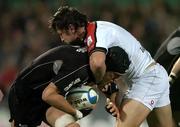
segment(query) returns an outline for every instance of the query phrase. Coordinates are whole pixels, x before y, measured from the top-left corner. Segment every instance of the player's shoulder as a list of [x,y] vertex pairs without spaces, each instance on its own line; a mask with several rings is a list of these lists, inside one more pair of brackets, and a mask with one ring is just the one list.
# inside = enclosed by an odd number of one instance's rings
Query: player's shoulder
[[59,55],[62,54],[68,54],[74,51],[75,51],[80,48],[79,46],[67,45],[61,45],[56,47],[55,47],[48,50],[42,54],[36,59],[39,59],[45,57],[50,56],[54,54],[54,55],[59,54]]
[[114,23],[107,21],[97,21],[95,22],[99,25],[116,25]]
[[[74,45],[63,45],[62,47],[61,45],[59,49],[64,52],[68,52],[67,53],[67,54],[71,54],[74,53],[72,54],[83,53],[87,53],[87,47],[86,46]],[[79,42],[82,43],[84,42]],[[64,51],[63,50],[64,48]]]
[[[55,48],[54,50],[61,50],[63,52],[71,50],[77,51],[79,49],[83,49],[86,47],[79,45],[70,45],[66,44],[68,45],[62,45]],[[79,43],[84,43],[82,42],[76,42]]]
[[120,26],[114,23],[106,21],[96,21],[97,25],[96,32],[97,30],[96,35],[98,36],[106,38],[113,35],[114,37],[114,35],[118,35],[125,32],[125,30]]
[[104,27],[117,28],[115,27],[119,28],[120,26],[112,22],[106,21],[96,21],[97,27],[100,28],[98,27],[102,28]]

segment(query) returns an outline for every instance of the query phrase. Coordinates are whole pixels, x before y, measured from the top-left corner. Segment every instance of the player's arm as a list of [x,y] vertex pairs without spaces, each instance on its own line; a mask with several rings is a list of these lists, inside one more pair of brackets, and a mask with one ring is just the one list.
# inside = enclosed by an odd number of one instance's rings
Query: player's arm
[[50,105],[55,107],[56,108],[65,112],[74,116],[79,119],[80,118],[82,118],[82,113],[79,111],[73,108],[67,101],[64,97],[65,96],[60,95],[59,91],[55,84],[51,82],[45,89],[43,92],[42,97],[42,99]]
[[[117,105],[120,103],[118,99],[119,99],[119,94],[120,96],[119,92],[122,90],[119,91],[118,84],[120,83],[115,80],[118,79],[120,75],[118,73],[112,72],[106,72],[105,76],[104,77],[102,82],[100,83],[103,83],[98,85],[98,86],[100,90],[104,93],[107,98],[106,111],[110,113],[112,115],[118,118],[119,117],[119,113],[118,106],[120,105]],[[118,103],[117,102],[118,100]]]
[[107,96],[105,97],[112,98],[111,100],[114,102],[115,102],[115,98],[116,94],[119,90],[118,85],[120,83],[115,80],[118,79],[120,76],[120,74],[115,72],[107,71],[104,76],[102,81],[101,82],[98,86],[98,88]]
[[175,80],[179,77],[180,73],[180,58],[178,58],[178,59],[173,66],[170,73],[169,78],[170,84],[173,84]]
[[[124,96],[124,94],[127,90],[128,88],[126,84],[119,75],[118,73],[114,73],[110,73],[110,75],[108,75],[108,77],[112,77],[110,78],[114,77],[113,82],[110,83],[106,85],[102,88],[103,93],[110,99],[108,101],[107,99],[107,104],[106,108],[107,112],[111,113],[112,115],[117,117],[118,118],[120,114],[119,115],[118,108],[121,104],[122,100]],[[104,76],[107,78],[107,76],[107,75]],[[113,76],[112,75],[112,74],[115,75]]]
[[90,56],[90,62],[89,60],[91,71],[93,72],[96,82],[96,83],[100,83],[102,81],[106,71],[106,63],[105,65],[106,54],[104,52],[98,51],[93,52]]

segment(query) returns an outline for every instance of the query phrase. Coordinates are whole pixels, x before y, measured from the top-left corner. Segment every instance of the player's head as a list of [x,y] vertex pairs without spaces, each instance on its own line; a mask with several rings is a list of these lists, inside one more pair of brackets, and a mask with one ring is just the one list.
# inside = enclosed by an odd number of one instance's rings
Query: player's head
[[63,6],[58,9],[58,10],[54,15],[51,22],[51,28],[58,33],[62,41],[69,43],[78,40],[82,40],[82,39],[84,36],[85,31],[85,27],[87,24],[87,19],[86,15],[85,15],[81,13],[76,9],[71,7],[65,6]]
[[63,7],[60,7],[56,13],[55,13],[53,17],[52,24],[51,24],[53,29],[56,31],[59,30],[67,30],[69,29],[69,25],[73,25],[75,28],[76,30],[79,27],[86,26],[87,24],[87,19],[86,15],[83,14],[76,9],[71,7],[65,6],[61,6]]

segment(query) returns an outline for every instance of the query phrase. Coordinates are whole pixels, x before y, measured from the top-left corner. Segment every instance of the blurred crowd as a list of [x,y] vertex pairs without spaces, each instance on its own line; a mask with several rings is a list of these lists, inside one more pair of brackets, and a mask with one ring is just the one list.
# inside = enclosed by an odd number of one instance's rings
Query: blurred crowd
[[134,35],[142,44],[146,49],[150,51],[153,56],[160,45],[166,38],[169,34],[179,26],[180,18],[180,0],[64,0],[64,2],[55,0],[0,0],[0,91],[0,100],[2,96],[1,92],[6,95],[9,87],[19,71],[28,64],[36,57],[50,48],[54,47],[60,44],[58,36],[49,29],[48,24],[51,17],[55,12],[62,4],[76,7],[78,9],[88,15],[90,21],[99,20],[104,20],[113,22],[120,25],[126,29]]

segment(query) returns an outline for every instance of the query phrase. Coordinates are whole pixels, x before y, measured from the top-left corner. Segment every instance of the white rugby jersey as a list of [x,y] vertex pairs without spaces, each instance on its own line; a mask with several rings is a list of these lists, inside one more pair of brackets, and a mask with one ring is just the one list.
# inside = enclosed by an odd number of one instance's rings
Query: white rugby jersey
[[99,21],[95,22],[89,22],[87,28],[87,35],[84,41],[85,41],[86,44],[88,48],[88,52],[91,53],[94,51],[96,51],[98,49],[105,49],[107,55],[108,51],[108,48],[115,47],[113,46],[118,46],[124,50],[128,55],[130,62],[131,62],[128,69],[127,69],[125,74],[128,78],[132,79],[133,78],[139,77],[150,63],[153,61],[154,61],[148,51],[144,49],[141,45],[139,41],[138,41],[127,31],[121,27],[112,23],[104,21]]

